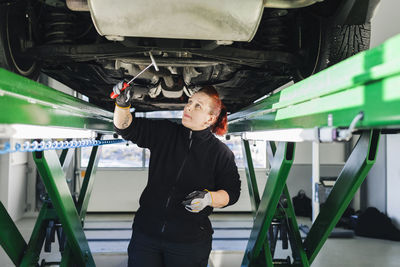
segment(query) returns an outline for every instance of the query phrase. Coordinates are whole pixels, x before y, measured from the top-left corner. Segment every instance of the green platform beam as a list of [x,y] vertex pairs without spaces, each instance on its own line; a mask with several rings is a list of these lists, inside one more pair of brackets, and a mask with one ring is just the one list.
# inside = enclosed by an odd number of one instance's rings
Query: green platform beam
[[0,124],[23,124],[45,126],[55,126],[93,130],[100,131],[113,131],[113,124],[112,122],[113,114],[84,101],[56,90],[8,71],[4,69],[0,68],[0,104],[2,111],[0,114]]
[[256,131],[280,129],[307,128],[322,127],[327,126],[328,115],[333,114],[333,127],[348,127],[355,116],[360,112],[364,112],[364,119],[357,124],[356,128],[362,129],[379,128],[400,128],[400,74],[400,35],[397,35],[376,48],[362,52],[281,91],[229,116],[229,133],[239,133],[249,131]]

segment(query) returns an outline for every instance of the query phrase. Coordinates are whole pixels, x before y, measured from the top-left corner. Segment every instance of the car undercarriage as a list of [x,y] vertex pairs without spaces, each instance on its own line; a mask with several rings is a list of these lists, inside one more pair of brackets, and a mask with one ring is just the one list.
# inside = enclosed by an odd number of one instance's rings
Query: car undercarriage
[[[329,0],[299,8],[264,8],[254,35],[249,41],[214,40],[131,36],[100,36],[98,27],[94,23],[93,12],[71,10],[70,1],[3,1],[1,11],[1,66],[34,79],[41,72],[61,82],[88,97],[90,102],[108,110],[113,110],[113,100],[109,98],[112,86],[121,80],[129,80],[150,64],[149,52],[151,52],[160,68],[159,72],[149,69],[133,83],[134,93],[132,104],[137,111],[168,110],[181,109],[191,95],[203,85],[213,85],[220,94],[229,112],[234,112],[249,105],[259,98],[290,81],[298,81],[315,73],[343,59],[368,48],[370,34],[369,21],[373,11],[379,1],[333,1]],[[135,19],[131,19],[129,27],[135,27]],[[349,7],[347,2],[354,2]],[[82,3],[86,1],[74,1]]]

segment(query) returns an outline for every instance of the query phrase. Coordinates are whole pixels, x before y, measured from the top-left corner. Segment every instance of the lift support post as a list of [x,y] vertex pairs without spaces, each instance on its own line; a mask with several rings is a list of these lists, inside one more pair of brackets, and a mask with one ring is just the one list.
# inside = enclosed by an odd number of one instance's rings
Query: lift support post
[[[399,133],[400,124],[400,35],[393,38],[376,48],[363,52],[268,97],[228,117],[229,125],[229,134],[242,136],[243,152],[249,191],[254,220],[254,224],[241,266],[310,266],[362,183],[376,159],[380,133]],[[355,129],[361,136],[344,166],[331,192],[304,241],[301,238],[293,207],[286,183],[287,177],[294,159],[294,142],[314,141],[323,142],[348,141]],[[269,159],[271,167],[263,193],[258,191],[248,140],[265,140],[272,151]],[[274,224],[283,218],[285,220],[292,252],[292,260],[276,259],[274,255],[276,243]],[[274,141],[280,141],[276,151]],[[356,128],[348,129],[352,122]]]
[[[89,197],[93,181],[89,175],[85,177],[84,182],[77,206],[75,205],[67,184],[63,171],[56,152],[52,151],[35,152],[34,159],[40,174],[42,178],[54,208],[57,214],[65,232],[68,244],[63,253],[63,262],[73,262],[72,259],[80,266],[96,266],[90,252],[89,246],[83,231],[84,213],[85,215],[88,201],[82,202]],[[91,158],[92,162],[89,165],[89,169],[93,169],[94,164],[98,162],[97,151],[97,147],[94,147]],[[71,266],[67,264],[63,266]],[[25,266],[30,266],[29,263]]]

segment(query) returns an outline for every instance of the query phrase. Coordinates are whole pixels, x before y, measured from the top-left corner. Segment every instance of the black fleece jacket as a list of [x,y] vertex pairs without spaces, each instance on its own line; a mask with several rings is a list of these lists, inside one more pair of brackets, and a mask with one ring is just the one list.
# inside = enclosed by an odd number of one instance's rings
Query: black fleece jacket
[[203,239],[210,238],[213,232],[208,216],[212,213],[212,207],[207,207],[198,213],[190,213],[181,203],[188,194],[196,190],[202,190],[206,189],[210,191],[225,190],[229,196],[229,205],[236,203],[240,194],[240,179],[232,151],[212,134],[209,128],[199,131],[193,131],[180,124],[175,123],[168,120],[154,120],[134,117],[130,126],[122,130],[115,127],[116,132],[122,136],[125,140],[129,140],[141,147],[149,148],[151,152],[149,167],[148,182],[140,198],[140,207],[135,216],[133,227],[135,231],[139,231],[154,237],[177,242],[191,242]]

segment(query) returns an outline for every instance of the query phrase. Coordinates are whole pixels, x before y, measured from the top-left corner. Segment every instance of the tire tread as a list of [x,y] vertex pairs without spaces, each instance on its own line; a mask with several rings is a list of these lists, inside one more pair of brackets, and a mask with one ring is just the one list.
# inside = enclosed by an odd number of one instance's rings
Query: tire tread
[[339,62],[360,52],[368,49],[370,44],[371,24],[367,23],[362,25],[337,25],[333,28],[332,35],[332,42],[330,48],[330,66]]

